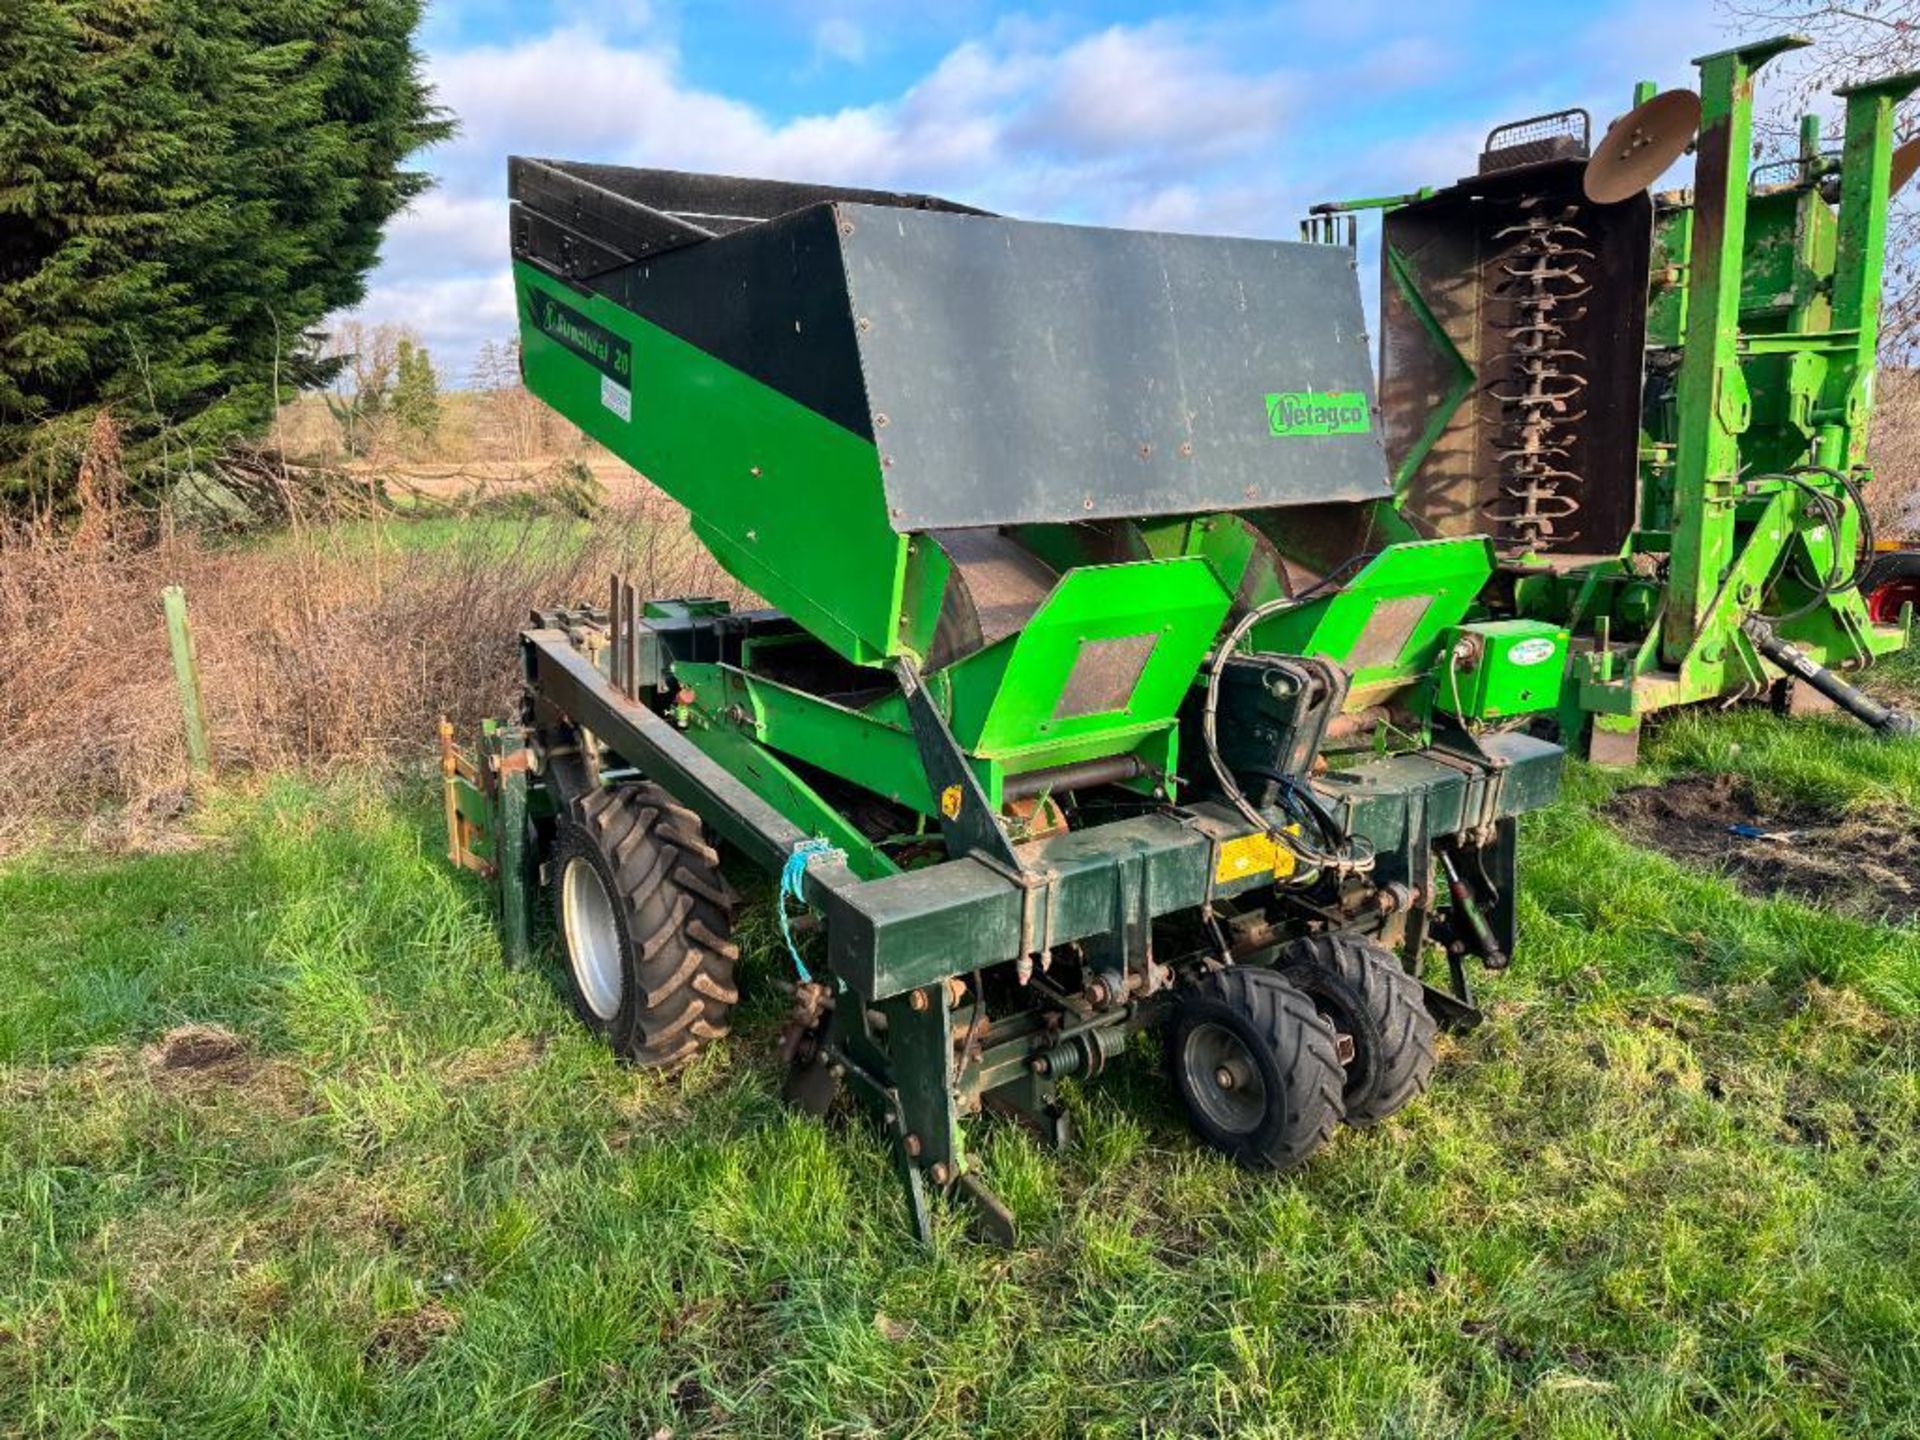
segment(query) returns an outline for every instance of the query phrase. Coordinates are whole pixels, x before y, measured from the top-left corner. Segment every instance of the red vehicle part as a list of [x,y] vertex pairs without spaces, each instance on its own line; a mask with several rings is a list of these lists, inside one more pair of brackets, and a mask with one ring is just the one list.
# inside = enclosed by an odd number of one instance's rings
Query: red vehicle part
[[1862,590],[1873,623],[1890,625],[1898,623],[1904,606],[1911,602],[1920,613],[1920,550],[1902,550],[1882,553],[1871,562]]

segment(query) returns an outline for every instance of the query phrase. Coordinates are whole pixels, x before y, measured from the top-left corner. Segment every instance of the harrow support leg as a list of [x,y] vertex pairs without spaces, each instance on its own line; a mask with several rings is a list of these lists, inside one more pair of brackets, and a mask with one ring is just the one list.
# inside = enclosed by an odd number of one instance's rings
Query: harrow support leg
[[966,1042],[965,1029],[957,1027],[946,983],[934,983],[878,1003],[863,1035],[841,1035],[848,1082],[888,1135],[913,1226],[923,1242],[932,1241],[931,1191],[941,1191],[968,1200],[990,1238],[1010,1246],[1015,1238],[1011,1214],[969,1167],[962,1128],[962,1109],[955,1085],[957,1048]]
[[490,778],[503,956],[509,967],[522,968],[530,962],[532,896],[539,883],[529,837],[529,791],[530,759],[525,732],[518,728],[489,723],[482,733],[482,759]]
[[1622,716],[1596,714],[1592,719],[1587,745],[1587,757],[1591,763],[1603,766],[1626,767],[1637,764],[1642,723],[1638,715]]

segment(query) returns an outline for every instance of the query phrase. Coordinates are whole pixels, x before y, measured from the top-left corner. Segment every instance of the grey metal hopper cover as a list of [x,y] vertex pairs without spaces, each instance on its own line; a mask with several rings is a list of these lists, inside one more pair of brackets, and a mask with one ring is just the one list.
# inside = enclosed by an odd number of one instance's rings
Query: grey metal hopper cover
[[1126,517],[1387,498],[1391,485],[1374,403],[1374,384],[1353,253],[1345,247],[1114,230],[841,203],[835,206],[850,307],[890,516],[899,531]]

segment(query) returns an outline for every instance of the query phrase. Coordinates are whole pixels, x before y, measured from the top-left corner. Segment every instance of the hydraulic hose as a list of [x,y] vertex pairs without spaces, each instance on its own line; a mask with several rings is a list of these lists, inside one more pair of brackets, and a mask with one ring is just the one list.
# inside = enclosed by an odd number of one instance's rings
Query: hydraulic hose
[[[1217,716],[1221,675],[1233,652],[1259,621],[1299,605],[1329,588],[1376,556],[1370,553],[1354,557],[1297,595],[1276,599],[1249,609],[1218,646],[1207,668],[1206,698],[1202,715],[1202,741],[1221,792],[1248,822],[1288,848],[1309,868],[1359,873],[1372,869],[1375,860],[1369,848],[1355,855],[1355,837],[1343,836],[1325,852],[1309,845],[1302,837],[1275,826],[1252,804],[1226,765],[1217,745]],[[1282,790],[1298,799],[1303,787],[1287,776]],[[1332,840],[1335,829],[1330,818],[1321,810],[1323,837]]]

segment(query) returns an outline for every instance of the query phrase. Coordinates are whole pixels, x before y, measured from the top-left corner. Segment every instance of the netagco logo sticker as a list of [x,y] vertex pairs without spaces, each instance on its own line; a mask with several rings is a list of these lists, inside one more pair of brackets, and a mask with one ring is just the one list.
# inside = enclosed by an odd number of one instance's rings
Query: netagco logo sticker
[[1276,392],[1265,397],[1272,435],[1282,437],[1319,436],[1368,433],[1371,428],[1371,414],[1363,392],[1309,392]]

